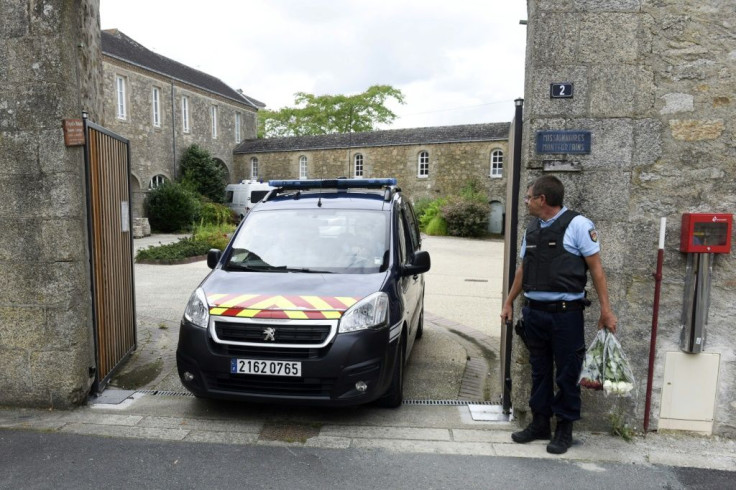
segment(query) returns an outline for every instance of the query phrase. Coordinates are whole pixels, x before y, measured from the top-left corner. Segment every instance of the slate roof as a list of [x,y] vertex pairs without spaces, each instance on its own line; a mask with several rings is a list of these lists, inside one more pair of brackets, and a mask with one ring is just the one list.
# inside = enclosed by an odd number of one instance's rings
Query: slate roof
[[347,134],[343,133],[311,136],[253,139],[245,140],[233,150],[235,154],[260,153],[284,151],[315,150],[410,145],[424,145],[429,144],[507,140],[509,136],[510,123],[487,123],[481,124],[446,126],[376,131]]
[[243,94],[233,89],[217,78],[151,51],[116,29],[109,29],[101,32],[101,45],[103,54],[122,61],[196,87],[257,109],[265,107],[264,103]]

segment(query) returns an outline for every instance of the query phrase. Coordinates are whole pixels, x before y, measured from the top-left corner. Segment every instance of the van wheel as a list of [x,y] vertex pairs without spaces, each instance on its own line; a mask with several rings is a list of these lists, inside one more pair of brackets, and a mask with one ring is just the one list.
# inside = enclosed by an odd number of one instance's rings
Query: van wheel
[[392,379],[390,387],[384,395],[377,400],[376,404],[381,407],[388,408],[397,408],[402,404],[403,400],[404,368],[405,352],[403,334],[399,338],[399,344],[397,347],[397,356],[392,373]]

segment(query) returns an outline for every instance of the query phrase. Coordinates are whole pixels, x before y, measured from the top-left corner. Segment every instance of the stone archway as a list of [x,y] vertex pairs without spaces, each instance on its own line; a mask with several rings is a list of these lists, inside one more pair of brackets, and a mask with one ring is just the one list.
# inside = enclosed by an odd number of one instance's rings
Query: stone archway
[[224,171],[225,176],[224,180],[225,184],[227,184],[231,182],[231,178],[232,178],[230,170],[226,163],[222,160],[216,157],[213,158],[213,159],[219,167],[223,169]]

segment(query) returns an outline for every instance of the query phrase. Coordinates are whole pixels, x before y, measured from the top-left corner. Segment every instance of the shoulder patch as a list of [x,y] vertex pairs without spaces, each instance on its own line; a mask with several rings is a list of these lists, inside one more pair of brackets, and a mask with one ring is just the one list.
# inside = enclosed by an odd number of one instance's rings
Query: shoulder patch
[[595,228],[591,228],[588,232],[590,237],[593,242],[597,242],[598,241],[598,237],[597,232]]

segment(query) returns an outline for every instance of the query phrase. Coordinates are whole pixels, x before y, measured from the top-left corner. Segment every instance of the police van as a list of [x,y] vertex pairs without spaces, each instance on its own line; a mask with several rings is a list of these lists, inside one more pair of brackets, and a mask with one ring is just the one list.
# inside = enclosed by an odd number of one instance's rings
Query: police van
[[237,184],[230,184],[226,186],[225,193],[225,203],[241,220],[249,212],[251,208],[266,196],[272,187],[266,183],[253,180],[244,180]]
[[182,317],[177,353],[178,372],[184,386],[198,397],[316,405],[345,406],[376,402],[381,406],[394,407],[402,404],[405,366],[416,339],[422,336],[425,280],[423,274],[430,269],[429,253],[421,250],[421,238],[413,206],[402,196],[395,179],[271,180],[272,191],[243,219],[225,250],[210,250],[206,261],[212,270],[193,293]]

